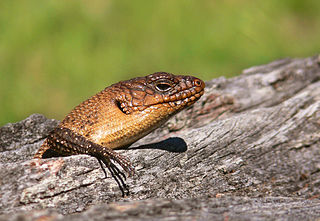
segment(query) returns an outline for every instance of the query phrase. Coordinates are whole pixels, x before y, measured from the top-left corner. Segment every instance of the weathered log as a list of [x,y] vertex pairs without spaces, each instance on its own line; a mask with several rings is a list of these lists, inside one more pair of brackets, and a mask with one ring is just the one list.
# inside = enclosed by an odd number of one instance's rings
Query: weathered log
[[0,127],[0,220],[29,220],[39,217],[66,220],[136,219],[160,219],[243,220],[282,219],[289,220],[314,219],[320,216],[320,56],[304,59],[286,59],[245,70],[240,76],[231,79],[219,78],[206,82],[206,93],[194,106],[178,114],[165,125],[134,144],[127,150],[121,150],[122,154],[130,158],[136,169],[136,175],[127,179],[131,194],[123,199],[116,183],[111,177],[106,179],[96,159],[83,155],[60,158],[46,159],[40,167],[33,165],[32,157],[50,131],[57,125],[58,121],[46,119],[43,115],[35,114],[20,122]]

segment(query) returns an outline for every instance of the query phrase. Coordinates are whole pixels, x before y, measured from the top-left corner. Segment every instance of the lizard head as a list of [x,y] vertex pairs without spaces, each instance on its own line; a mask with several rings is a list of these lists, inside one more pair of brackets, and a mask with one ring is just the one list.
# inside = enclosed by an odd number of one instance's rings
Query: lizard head
[[168,114],[172,115],[188,106],[192,105],[194,103],[203,95],[205,84],[202,80],[192,76],[176,75],[164,72],[158,72],[147,76],[136,78],[126,81],[121,82],[118,86],[119,87],[118,98],[116,101],[119,108],[123,113],[128,114],[138,111],[161,111],[158,109],[165,109]]

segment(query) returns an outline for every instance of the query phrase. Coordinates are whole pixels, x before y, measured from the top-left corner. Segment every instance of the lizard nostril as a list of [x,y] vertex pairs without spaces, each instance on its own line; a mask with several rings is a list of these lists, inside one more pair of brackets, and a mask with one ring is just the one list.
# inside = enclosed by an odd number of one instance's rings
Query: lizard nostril
[[198,79],[195,79],[194,81],[194,85],[198,87],[201,87],[202,85],[202,81]]

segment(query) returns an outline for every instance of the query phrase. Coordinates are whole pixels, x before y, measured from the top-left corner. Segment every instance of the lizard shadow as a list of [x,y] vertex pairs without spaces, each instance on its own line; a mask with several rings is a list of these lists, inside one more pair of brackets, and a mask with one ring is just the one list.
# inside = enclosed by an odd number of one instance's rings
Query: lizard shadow
[[[185,141],[181,138],[177,137],[173,137],[169,138],[159,142],[151,143],[134,147],[124,147],[117,149],[120,150],[129,150],[148,149],[156,149],[165,150],[171,152],[179,153],[184,152],[187,150],[187,145]],[[62,157],[64,155],[59,154],[53,150],[49,149],[43,154],[42,158]]]
[[187,145],[185,141],[181,138],[177,137],[172,137],[162,141],[148,144],[142,145],[135,147],[130,147],[127,149],[155,149],[166,150],[166,151],[179,153],[184,152],[187,150]]

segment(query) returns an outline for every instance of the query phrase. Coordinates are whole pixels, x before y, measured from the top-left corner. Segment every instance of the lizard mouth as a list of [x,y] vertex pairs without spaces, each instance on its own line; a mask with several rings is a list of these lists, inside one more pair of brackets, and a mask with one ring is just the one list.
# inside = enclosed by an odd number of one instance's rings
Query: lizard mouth
[[181,96],[185,98],[176,100],[176,96],[173,96],[171,100],[164,102],[146,106],[147,105],[135,106],[131,106],[131,107],[117,100],[116,105],[121,111],[122,112],[127,115],[132,113],[134,111],[142,111],[151,106],[160,104],[164,106],[173,108],[178,109],[182,109],[182,108],[190,106],[196,102],[204,93],[204,89],[203,89],[199,92],[194,92],[194,90],[183,93]]

